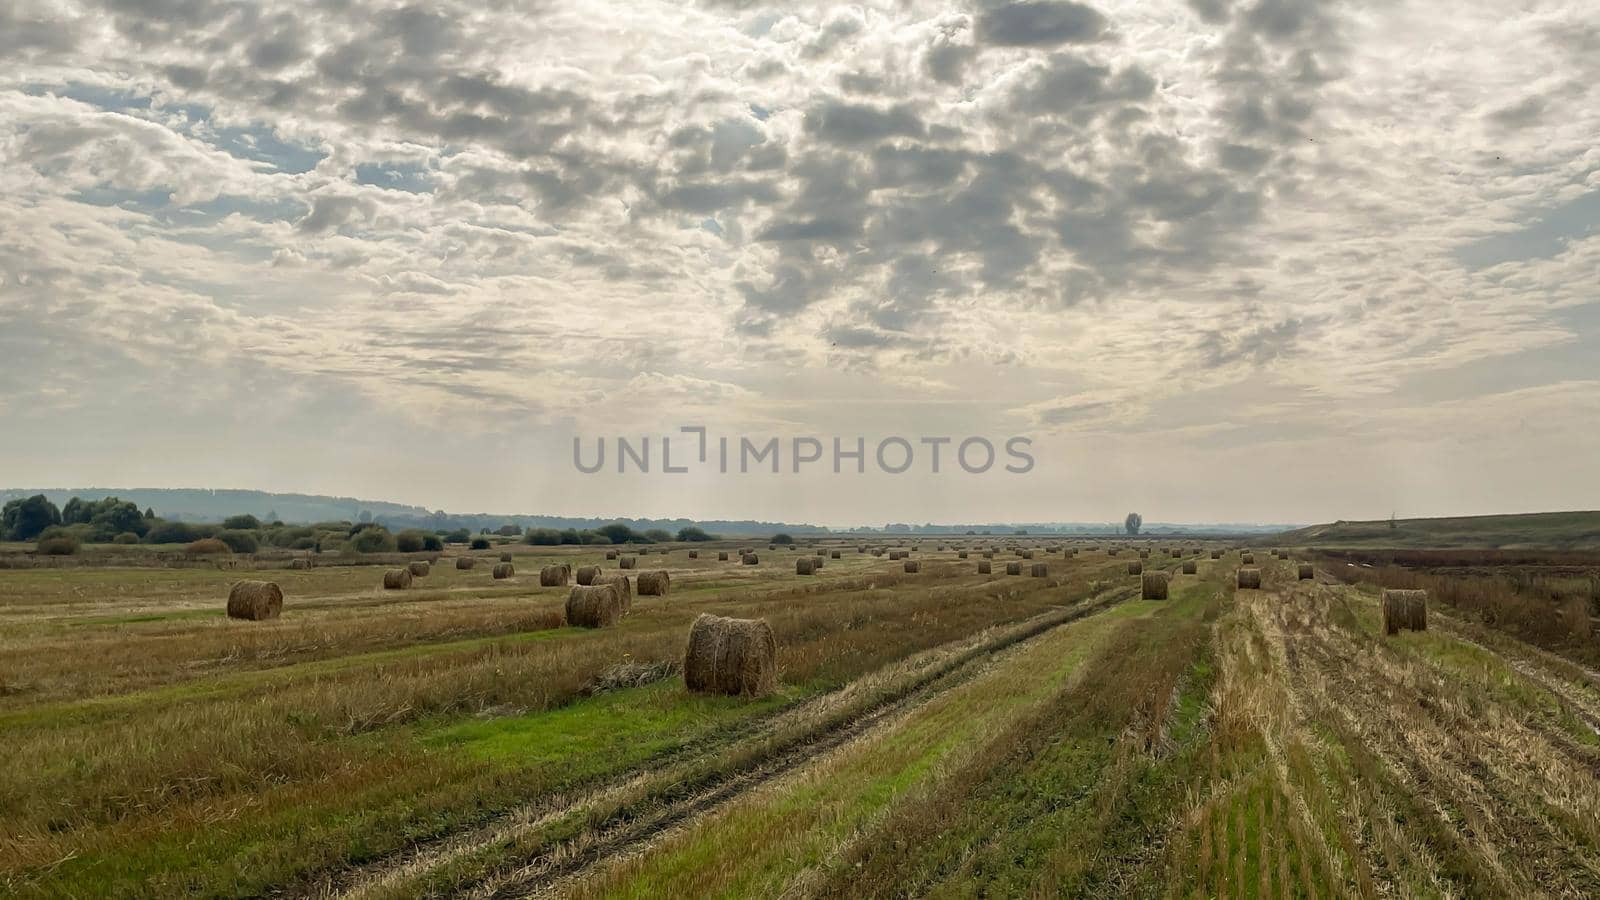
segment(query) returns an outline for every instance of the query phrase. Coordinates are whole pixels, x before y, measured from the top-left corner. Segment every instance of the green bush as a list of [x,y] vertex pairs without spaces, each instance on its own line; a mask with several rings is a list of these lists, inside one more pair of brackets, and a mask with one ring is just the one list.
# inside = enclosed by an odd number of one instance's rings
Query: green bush
[[61,556],[72,555],[78,552],[81,545],[77,538],[69,534],[61,534],[54,536],[40,539],[37,545],[37,552],[44,555]]
[[369,553],[392,552],[396,550],[397,542],[394,536],[381,527],[363,529],[351,539],[346,545],[348,549],[361,553]]
[[620,522],[606,525],[596,529],[596,532],[607,537],[614,544],[620,544],[632,542],[638,542],[642,540],[641,536],[636,533],[628,526]]
[[255,532],[251,530],[233,529],[225,529],[217,533],[216,538],[228,546],[234,553],[251,554],[256,553],[259,547],[259,541]]
[[426,537],[420,530],[409,529],[396,534],[396,547],[399,552],[410,553],[420,552],[424,550]]
[[685,542],[691,542],[710,541],[716,538],[697,526],[688,526],[679,530],[676,537],[678,541]]
[[248,530],[253,531],[260,528],[261,522],[254,515],[244,514],[227,517],[223,520],[222,528],[226,530]]
[[211,536],[214,532],[205,526],[194,525],[189,523],[158,521],[147,532],[146,540],[153,544],[167,544],[190,543]]
[[136,533],[130,532],[123,532],[113,537],[113,543],[121,545],[130,545],[140,543],[140,537]]
[[441,538],[436,535],[429,534],[423,536],[423,550],[429,552],[438,552],[444,550],[444,544]]
[[529,528],[524,536],[524,542],[531,545],[542,545],[546,546],[562,544],[562,536],[559,531],[549,528]]
[[467,543],[471,538],[471,534],[469,530],[464,528],[460,528],[449,532],[443,536],[443,540],[447,543]]
[[783,545],[791,545],[795,542],[793,537],[786,533],[780,533],[773,536],[768,542],[772,544]]
[[476,537],[471,540],[470,544],[470,548],[474,550],[485,550],[489,549],[491,545],[488,539],[483,537]]
[[649,529],[643,532],[643,537],[649,541],[656,542],[668,542],[672,541],[673,537],[671,533],[662,529]]
[[214,536],[197,540],[187,545],[186,552],[191,555],[212,555],[231,554],[231,548],[225,543]]
[[28,498],[12,500],[6,503],[0,513],[0,538],[13,541],[23,541],[32,540],[39,536],[49,527],[62,524],[61,511],[41,493]]

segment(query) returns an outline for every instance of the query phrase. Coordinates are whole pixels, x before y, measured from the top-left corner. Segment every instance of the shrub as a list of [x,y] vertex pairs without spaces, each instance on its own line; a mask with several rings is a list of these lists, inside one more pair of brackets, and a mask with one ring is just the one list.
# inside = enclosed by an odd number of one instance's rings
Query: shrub
[[439,536],[430,534],[423,537],[423,551],[434,552],[442,551],[444,548],[444,544],[442,540]]
[[347,542],[347,549],[360,553],[371,553],[390,552],[395,550],[397,542],[394,536],[385,529],[381,528],[367,528],[362,530]]
[[688,526],[679,530],[677,534],[677,540],[683,542],[691,542],[710,541],[716,538],[697,526]]
[[250,554],[256,553],[259,547],[259,541],[255,532],[250,530],[230,529],[225,529],[217,533],[216,538],[225,544],[235,553]]
[[37,552],[46,555],[59,556],[72,555],[78,552],[81,545],[77,538],[69,534],[61,534],[54,536],[40,539],[37,545]]
[[6,503],[0,513],[0,536],[7,540],[20,541],[32,540],[53,525],[60,525],[62,521],[60,510],[41,493],[28,498],[12,500]]
[[444,543],[467,543],[471,538],[471,534],[469,530],[465,528],[459,528],[445,534],[443,537]]
[[549,528],[529,528],[524,536],[524,542],[531,545],[540,545],[545,546],[562,544],[562,535],[559,531]]
[[255,516],[248,514],[229,516],[223,520],[222,528],[228,530],[258,530],[262,524]]
[[780,533],[773,536],[768,543],[780,545],[791,545],[795,542],[793,537],[786,533]]
[[423,551],[425,545],[425,536],[420,530],[409,529],[396,534],[396,547],[399,552],[412,553]]
[[596,532],[610,539],[613,544],[620,544],[638,541],[642,539],[628,526],[620,522],[606,525],[596,529]]
[[140,543],[140,537],[136,533],[130,532],[123,532],[116,535],[113,539],[113,543],[121,545],[128,545]]
[[490,543],[488,539],[480,536],[471,539],[469,547],[473,550],[485,550],[490,548]]
[[167,544],[190,543],[212,535],[211,529],[182,522],[159,521],[149,529],[146,540],[151,544]]
[[228,554],[232,552],[230,547],[220,539],[209,537],[194,541],[186,547],[186,553],[193,555],[205,555]]
[[664,529],[648,529],[643,533],[643,537],[648,540],[654,542],[670,542],[673,538],[672,534]]

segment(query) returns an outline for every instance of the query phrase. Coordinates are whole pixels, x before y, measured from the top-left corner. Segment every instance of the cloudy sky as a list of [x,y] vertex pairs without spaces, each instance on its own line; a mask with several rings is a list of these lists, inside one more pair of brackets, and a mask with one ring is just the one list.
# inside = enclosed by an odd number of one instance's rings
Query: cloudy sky
[[[232,487],[344,494],[464,511],[765,518],[821,522],[1103,520],[1136,508],[1152,521],[1296,521],[1600,507],[1600,5],[1539,0],[1187,0],[763,3],[758,0],[496,0],[408,5],[378,0],[5,0],[0,26],[0,486]],[[675,434],[685,424],[726,435],[867,439],[869,473],[833,475],[829,461],[780,474],[714,472],[579,475],[572,440]],[[1031,437],[1032,471],[875,470],[870,448],[886,436]]]

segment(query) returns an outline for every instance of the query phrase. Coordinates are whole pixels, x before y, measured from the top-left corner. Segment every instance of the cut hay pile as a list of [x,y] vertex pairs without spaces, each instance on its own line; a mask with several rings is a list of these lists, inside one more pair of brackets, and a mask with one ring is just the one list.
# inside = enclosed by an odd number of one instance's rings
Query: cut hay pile
[[980,560],[977,564],[977,570],[979,574],[992,574],[992,563],[987,560]]
[[257,621],[279,617],[283,603],[283,593],[276,583],[262,581],[240,581],[231,588],[227,604],[227,615],[231,618]]
[[1037,578],[1047,577],[1047,565],[1044,563],[1035,563],[1030,568],[1030,576]]
[[765,620],[736,619],[701,613],[691,627],[684,659],[685,686],[691,691],[732,695],[764,696],[776,689],[776,647],[772,629]]
[[383,577],[383,588],[391,590],[400,590],[410,588],[412,581],[412,576],[408,568],[387,570]]
[[728,551],[719,551],[718,556],[718,561],[729,561],[730,557]]
[[637,585],[639,596],[665,596],[669,593],[670,585],[670,578],[668,572],[663,570],[648,572],[642,572],[637,577]]
[[619,574],[608,574],[602,573],[596,576],[591,586],[610,586],[616,590],[621,601],[622,610],[624,614],[631,610],[631,602],[633,594],[632,583],[627,576]]
[[1240,589],[1259,589],[1261,585],[1261,571],[1257,568],[1239,568],[1237,575],[1237,587]]
[[414,561],[409,563],[407,568],[413,577],[425,577],[429,575],[431,571],[430,563],[424,561]]
[[1314,568],[1312,564],[1305,564],[1303,563],[1298,565],[1297,571],[1299,580],[1312,580],[1314,577]]
[[634,569],[637,565],[637,557],[631,556],[624,556],[619,559],[619,568],[624,569]]
[[1008,562],[1006,565],[1006,575],[1021,575],[1021,562]]
[[741,558],[741,563],[744,565],[759,565],[759,558],[757,554],[753,553],[746,553]]
[[1426,615],[1427,611],[1427,591],[1420,590],[1384,589],[1382,595],[1382,609],[1384,629],[1387,635],[1393,635],[1404,629],[1415,631],[1425,631],[1427,627]]
[[904,573],[916,573],[920,572],[920,561],[912,560],[907,559],[904,563]]
[[460,557],[456,559],[455,567],[459,570],[471,570],[475,565],[475,558],[469,557]]
[[575,586],[571,590],[565,608],[567,623],[572,626],[591,628],[609,627],[616,624],[623,612],[622,601],[615,587],[608,585]]
[[1168,598],[1168,592],[1169,578],[1166,572],[1152,571],[1143,573],[1142,582],[1142,598],[1148,600],[1164,600]]
[[514,565],[508,562],[503,562],[494,566],[492,573],[492,577],[497,580],[511,578],[514,574]]
[[1189,575],[1197,574],[1197,563],[1193,560],[1188,560],[1183,562],[1182,567],[1182,574]]
[[811,575],[815,574],[816,568],[814,560],[806,558],[799,558],[796,562],[796,575]]
[[553,587],[566,586],[568,582],[569,571],[567,566],[552,565],[543,567],[540,572],[540,587]]
[[602,569],[598,566],[582,566],[577,569],[576,574],[576,584],[583,586],[588,586],[593,584],[597,576],[601,575]]
[[1140,575],[1143,571],[1141,562],[1137,561],[1129,561],[1127,564],[1127,573],[1130,575]]

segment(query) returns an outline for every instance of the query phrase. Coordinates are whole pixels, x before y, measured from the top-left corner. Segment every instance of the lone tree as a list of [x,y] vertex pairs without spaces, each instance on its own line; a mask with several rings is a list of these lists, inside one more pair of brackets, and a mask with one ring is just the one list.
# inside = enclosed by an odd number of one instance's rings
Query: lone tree
[[1142,527],[1143,520],[1141,515],[1137,513],[1130,513],[1125,517],[1124,527],[1127,534],[1132,535],[1137,535]]
[[61,511],[41,493],[25,499],[17,499],[7,502],[0,513],[0,538],[13,541],[30,541],[35,539],[47,528],[62,524]]

